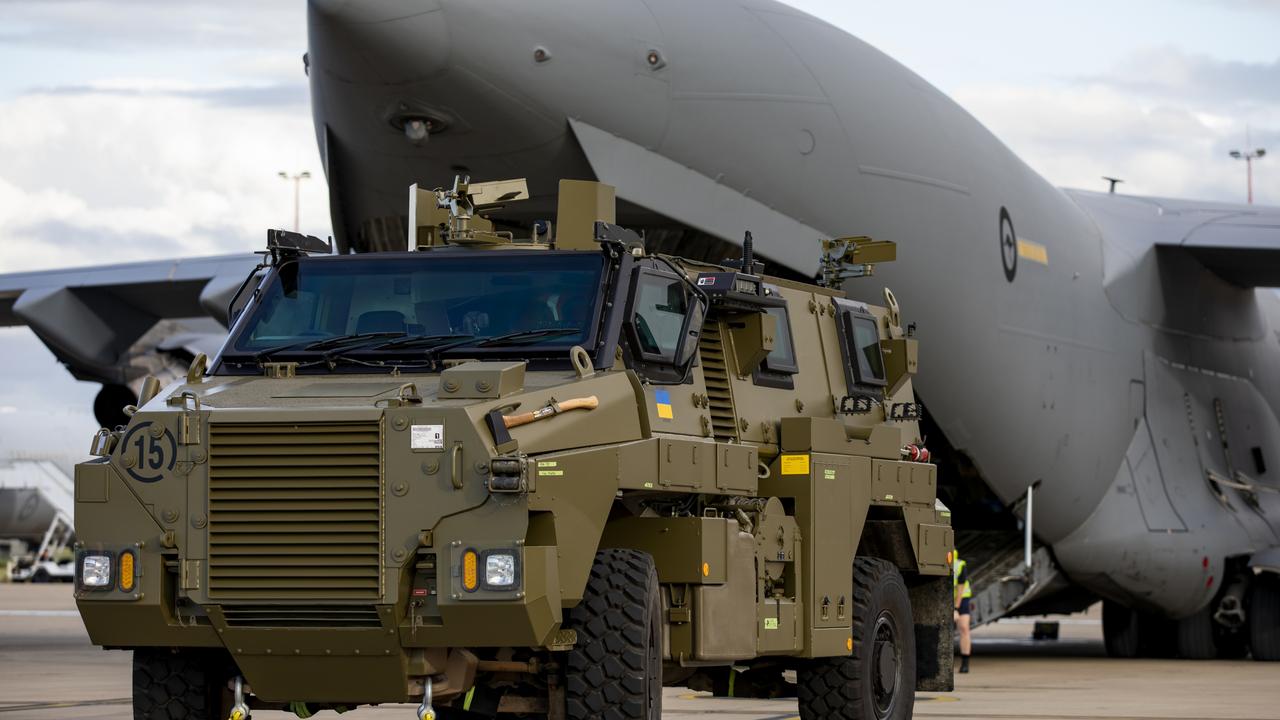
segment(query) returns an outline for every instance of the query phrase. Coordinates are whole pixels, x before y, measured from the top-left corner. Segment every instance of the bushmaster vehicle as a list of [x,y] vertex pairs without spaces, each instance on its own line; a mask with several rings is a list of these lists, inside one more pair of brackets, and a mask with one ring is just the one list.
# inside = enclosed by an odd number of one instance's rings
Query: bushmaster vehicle
[[[449,190],[411,190],[409,252],[341,257],[319,239],[273,230],[260,270],[245,281],[228,340],[212,362],[197,356],[184,380],[164,389],[147,381],[126,425],[100,431],[75,475],[76,601],[93,642],[106,648],[133,649],[135,718],[244,719],[255,708],[288,709],[300,716],[364,704],[417,702],[419,717],[657,718],[664,684],[761,695],[788,693],[782,671],[792,669],[804,718],[908,718],[916,690],[951,689],[951,515],[935,498],[936,476],[919,434],[912,384],[918,342],[905,331],[892,292],[882,308],[847,300],[838,290],[765,276],[747,239],[741,259],[713,265],[646,253],[641,237],[615,225],[613,188],[595,182],[561,181],[556,221],[536,222],[530,239],[517,239],[493,217],[528,193],[523,181],[475,184],[460,178]],[[823,277],[831,286],[894,258],[893,244],[854,238],[823,242]]]

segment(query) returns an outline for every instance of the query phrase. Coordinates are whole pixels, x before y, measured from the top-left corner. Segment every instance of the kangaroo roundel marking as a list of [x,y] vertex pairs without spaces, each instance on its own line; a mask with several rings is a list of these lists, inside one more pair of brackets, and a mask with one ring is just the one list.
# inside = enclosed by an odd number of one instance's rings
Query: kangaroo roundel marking
[[120,446],[119,457],[123,462],[126,458],[132,461],[123,463],[128,475],[139,482],[152,483],[161,480],[165,472],[173,470],[176,459],[176,442],[173,435],[166,427],[158,437],[152,433],[153,422],[147,421],[134,426],[125,436]]
[[1016,236],[1008,210],[1002,206],[1000,210],[1000,224],[999,229],[1002,261],[1005,277],[1011,283],[1016,275],[1018,255]]

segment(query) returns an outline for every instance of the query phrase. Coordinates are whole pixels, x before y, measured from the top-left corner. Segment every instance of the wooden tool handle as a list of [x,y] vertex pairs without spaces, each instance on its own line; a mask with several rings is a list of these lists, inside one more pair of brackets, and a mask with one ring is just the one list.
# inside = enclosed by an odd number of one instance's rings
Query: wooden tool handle
[[595,410],[599,404],[598,396],[593,396],[571,399],[558,403],[557,407],[559,412],[577,409]]
[[551,404],[533,411],[514,415],[503,415],[503,423],[507,429],[523,425],[555,415],[568,410],[581,409],[593,410],[597,408],[599,404],[598,397],[593,396],[565,400],[563,402]]

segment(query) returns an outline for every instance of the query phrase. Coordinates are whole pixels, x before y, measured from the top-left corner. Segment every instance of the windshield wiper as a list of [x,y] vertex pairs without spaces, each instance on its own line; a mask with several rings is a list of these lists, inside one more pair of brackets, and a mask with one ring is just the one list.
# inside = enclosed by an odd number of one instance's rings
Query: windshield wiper
[[431,347],[450,340],[469,340],[474,339],[475,335],[465,334],[440,334],[434,335],[405,337],[387,342],[374,346],[372,350],[379,350],[425,346]]
[[336,336],[312,342],[301,349],[311,351],[329,349],[346,345],[350,343],[359,343],[366,340],[385,338],[400,337],[407,335],[405,331],[382,331],[350,334]]
[[526,343],[544,338],[579,333],[580,328],[550,328],[522,330],[486,338],[474,344],[479,347],[503,344],[513,345]]
[[279,353],[291,350],[312,351],[333,348],[347,343],[358,342],[370,339],[380,339],[386,337],[397,337],[406,334],[403,332],[395,331],[393,332],[361,333],[344,335],[325,338],[318,340],[303,340],[264,349],[250,354],[252,360],[256,363],[261,363]]

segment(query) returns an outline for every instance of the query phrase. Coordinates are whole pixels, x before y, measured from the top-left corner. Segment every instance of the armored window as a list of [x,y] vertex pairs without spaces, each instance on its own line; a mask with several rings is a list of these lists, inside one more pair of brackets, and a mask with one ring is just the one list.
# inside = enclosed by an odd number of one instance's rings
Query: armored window
[[770,306],[766,310],[775,320],[774,347],[753,374],[753,381],[760,386],[794,389],[794,382],[791,376],[798,372],[798,368],[789,320],[789,315],[786,305]]
[[846,366],[846,379],[851,390],[856,386],[883,386],[887,385],[881,350],[879,328],[875,317],[859,304],[841,300],[837,300],[839,326],[842,351]]
[[637,351],[648,362],[673,363],[682,337],[682,330],[688,310],[687,291],[681,280],[673,275],[645,269],[639,272],[634,295],[631,329]]

